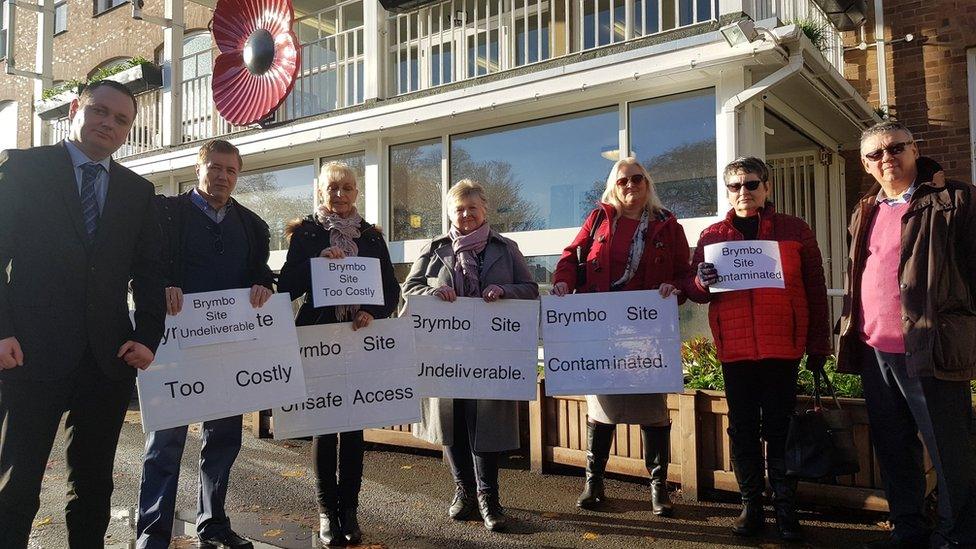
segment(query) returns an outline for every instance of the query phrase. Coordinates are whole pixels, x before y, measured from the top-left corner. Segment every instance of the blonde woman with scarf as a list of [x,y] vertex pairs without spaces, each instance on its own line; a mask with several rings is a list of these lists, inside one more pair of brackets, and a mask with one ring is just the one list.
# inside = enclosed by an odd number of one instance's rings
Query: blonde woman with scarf
[[[500,299],[537,299],[539,294],[524,258],[515,243],[494,231],[486,221],[488,200],[481,184],[463,179],[451,188],[447,196],[451,228],[448,233],[434,238],[415,261],[404,285],[404,295],[434,295],[445,301],[454,302],[457,297],[478,297],[490,302]],[[423,401],[421,423],[414,427],[415,436],[442,446],[456,484],[456,492],[448,511],[449,518],[465,521],[479,510],[488,531],[504,530],[506,519],[499,500],[498,461],[501,452],[519,448],[518,408],[516,401],[431,398]]]
[[[582,293],[633,290],[658,290],[662,297],[677,296],[679,303],[684,301],[682,287],[689,272],[689,249],[684,232],[674,215],[661,205],[648,172],[634,157],[627,157],[616,162],[608,176],[600,205],[589,214],[575,239],[565,249],[556,267],[552,294],[560,296],[573,292]],[[646,466],[651,480],[651,508],[654,515],[669,516],[674,512],[666,487],[669,458],[671,424],[664,394],[636,394],[632,395],[587,395],[587,458],[585,487],[577,502],[578,507],[597,511],[605,504],[604,473],[617,424],[640,424]],[[579,286],[577,278],[577,247],[589,245],[585,283]]]
[[[316,191],[319,205],[315,214],[293,222],[285,229],[290,241],[286,261],[280,272],[277,290],[290,293],[292,300],[302,298],[302,303],[295,321],[298,326],[348,322],[353,330],[368,326],[372,320],[390,317],[398,305],[400,292],[387,246],[379,229],[362,219],[355,205],[358,194],[356,175],[346,164],[331,162],[323,165]],[[358,501],[363,469],[363,434],[362,430],[314,436],[313,462],[317,480],[317,496],[320,513],[320,539],[325,546],[358,543],[362,537],[357,515]],[[310,259],[319,257],[342,258],[349,256],[373,257],[380,259],[384,300],[382,305],[354,305],[315,307],[312,302]]]

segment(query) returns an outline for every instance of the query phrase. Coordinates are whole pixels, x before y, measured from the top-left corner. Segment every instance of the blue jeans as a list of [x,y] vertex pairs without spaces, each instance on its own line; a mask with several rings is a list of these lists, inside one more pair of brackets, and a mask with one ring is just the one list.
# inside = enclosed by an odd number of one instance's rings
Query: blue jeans
[[[140,490],[137,526],[137,546],[141,549],[168,548],[171,540],[175,508],[175,501],[181,461],[186,439],[187,427],[183,426],[149,433],[146,440],[146,446]],[[212,538],[222,531],[230,528],[230,522],[225,513],[224,507],[231,468],[239,453],[242,441],[242,416],[238,415],[203,423],[198,496],[197,533],[202,539]]]

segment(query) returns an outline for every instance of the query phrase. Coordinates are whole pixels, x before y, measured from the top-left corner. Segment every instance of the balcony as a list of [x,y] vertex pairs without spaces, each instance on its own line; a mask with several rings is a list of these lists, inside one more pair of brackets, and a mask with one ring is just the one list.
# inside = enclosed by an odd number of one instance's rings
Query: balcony
[[[780,23],[798,23],[821,31],[821,53],[841,73],[843,68],[842,37],[815,0],[443,0],[406,13],[384,15],[380,24],[365,19],[362,0],[347,0],[296,18],[295,29],[302,47],[300,74],[290,95],[274,114],[273,122],[282,123],[362,104],[368,99],[400,96],[584,53],[718,20],[721,16],[744,13],[758,21],[774,18]],[[230,126],[216,111],[211,92],[213,48],[188,54],[182,58],[181,115],[176,144],[197,142],[254,128]],[[129,140],[116,155],[120,159],[164,148],[164,103],[170,94],[158,89],[137,95],[139,112]],[[67,119],[51,120],[50,138],[53,143],[67,135]],[[372,50],[366,47],[367,38],[379,35],[378,47]],[[366,92],[368,87],[374,90],[372,98]]]

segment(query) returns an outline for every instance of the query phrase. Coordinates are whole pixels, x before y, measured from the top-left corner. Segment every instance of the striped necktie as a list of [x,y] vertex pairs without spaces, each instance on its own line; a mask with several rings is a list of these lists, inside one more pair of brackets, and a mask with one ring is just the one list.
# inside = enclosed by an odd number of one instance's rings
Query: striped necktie
[[99,209],[96,196],[95,183],[103,168],[101,164],[93,163],[86,163],[81,166],[82,172],[81,200],[84,224],[87,232],[89,241],[93,239],[98,224],[99,214]]

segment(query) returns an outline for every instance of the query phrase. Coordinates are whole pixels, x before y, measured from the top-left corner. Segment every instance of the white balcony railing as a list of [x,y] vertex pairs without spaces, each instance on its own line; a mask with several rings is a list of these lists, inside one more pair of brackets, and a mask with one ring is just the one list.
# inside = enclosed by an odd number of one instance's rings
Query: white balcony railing
[[813,0],[753,0],[753,5],[747,9],[747,13],[755,20],[760,20],[775,17],[785,23],[795,23],[804,25],[822,36],[818,45],[825,57],[838,72],[842,74],[844,70],[843,53],[843,38],[841,34],[829,19],[818,3]]

